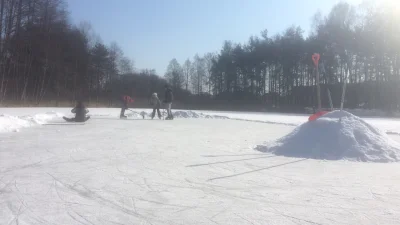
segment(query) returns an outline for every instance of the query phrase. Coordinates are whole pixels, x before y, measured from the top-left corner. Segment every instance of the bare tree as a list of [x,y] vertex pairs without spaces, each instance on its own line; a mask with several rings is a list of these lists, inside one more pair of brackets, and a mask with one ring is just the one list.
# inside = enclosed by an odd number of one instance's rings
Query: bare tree
[[175,89],[180,89],[183,87],[184,81],[184,77],[183,73],[182,68],[176,59],[172,59],[169,64],[167,68],[167,72],[166,72],[165,76],[167,80],[172,86]]
[[190,78],[192,75],[192,65],[190,59],[187,59],[184,63],[183,67],[183,71],[185,79],[185,88],[187,92],[189,89],[189,82]]

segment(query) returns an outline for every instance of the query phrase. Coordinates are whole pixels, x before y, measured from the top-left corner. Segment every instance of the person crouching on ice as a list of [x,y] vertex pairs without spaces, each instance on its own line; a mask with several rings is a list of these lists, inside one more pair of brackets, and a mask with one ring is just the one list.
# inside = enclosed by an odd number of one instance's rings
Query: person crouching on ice
[[153,93],[150,100],[150,105],[152,106],[153,110],[151,118],[154,119],[156,111],[157,111],[158,117],[160,120],[161,118],[161,113],[160,111],[161,103],[157,95],[157,93]]
[[64,117],[62,118],[68,122],[84,122],[90,119],[90,116],[86,116],[86,115],[89,111],[84,105],[82,102],[83,101],[78,101],[77,105],[70,111],[73,113],[75,113],[75,117],[74,118],[70,118]]

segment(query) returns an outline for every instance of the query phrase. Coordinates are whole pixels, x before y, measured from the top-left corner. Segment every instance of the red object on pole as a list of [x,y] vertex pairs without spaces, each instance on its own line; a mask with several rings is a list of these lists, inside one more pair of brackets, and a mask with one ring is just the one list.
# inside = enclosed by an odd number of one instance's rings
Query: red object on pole
[[313,60],[315,66],[318,67],[319,60],[320,58],[320,54],[316,53],[315,52],[312,56],[312,60]]

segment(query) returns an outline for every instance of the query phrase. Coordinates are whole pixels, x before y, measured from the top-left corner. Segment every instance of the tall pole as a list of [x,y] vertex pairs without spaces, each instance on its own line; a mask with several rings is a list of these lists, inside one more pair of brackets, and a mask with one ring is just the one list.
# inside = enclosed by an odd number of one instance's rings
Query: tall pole
[[316,75],[317,91],[317,100],[318,108],[318,112],[320,112],[322,107],[321,106],[321,100],[320,89],[319,72],[318,65],[320,57],[320,55],[316,53],[315,52],[312,56],[312,60],[313,60],[316,71]]
[[343,107],[345,99],[346,88],[347,80],[350,72],[349,68],[348,70],[345,77],[342,90],[341,102],[340,109],[342,112],[343,108]]
[[331,93],[329,89],[327,89],[328,96],[330,105],[331,111],[333,111],[333,104],[331,96]]
[[320,87],[319,74],[319,70],[317,65],[316,67],[316,74],[317,90],[317,95],[318,107],[318,111],[321,111],[321,102]]

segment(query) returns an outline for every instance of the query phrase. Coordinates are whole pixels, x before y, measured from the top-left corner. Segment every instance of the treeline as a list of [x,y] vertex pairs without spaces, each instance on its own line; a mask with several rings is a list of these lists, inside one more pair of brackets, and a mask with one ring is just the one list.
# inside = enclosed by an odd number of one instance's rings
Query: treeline
[[98,103],[102,94],[107,93],[106,86],[116,78],[118,74],[133,73],[133,62],[128,58],[124,56],[123,52],[115,42],[108,45],[103,44],[87,22],[76,26],[69,23],[66,2],[62,0],[0,0],[0,104],[7,102],[17,104],[39,105],[43,101],[53,100],[57,106],[60,101],[74,101],[78,99],[94,101]]
[[338,108],[343,83],[348,82],[345,106],[351,108],[360,107],[396,110],[399,104],[400,72],[400,13],[396,3],[388,1],[381,5],[364,4],[357,7],[344,3],[340,3],[334,6],[329,14],[325,16],[317,13],[314,17],[312,32],[306,37],[300,27],[290,27],[280,34],[272,36],[264,29],[259,37],[251,37],[247,43],[234,43],[226,40],[219,52],[199,55],[180,63],[175,59],[171,60],[164,77],[157,76],[154,70],[135,71],[132,60],[126,57],[116,43],[104,44],[87,22],[75,25],[69,21],[66,0],[0,0],[0,105],[22,104],[29,105],[43,105],[45,101],[57,106],[68,101],[70,105],[80,98],[94,105],[110,106],[122,94],[128,94],[136,98],[147,98],[154,92],[163,93],[163,85],[168,82],[173,87],[176,100],[185,107],[202,108],[260,109],[264,108],[293,111],[316,106],[316,89],[315,70],[310,56],[315,52],[321,55],[320,65],[322,102],[324,107],[328,107],[327,90],[331,90],[334,106]]
[[315,69],[311,59],[312,53],[319,53],[321,57],[319,69],[321,76],[321,94],[323,98],[323,106],[328,107],[327,89],[331,90],[334,106],[339,107],[343,83],[348,82],[345,103],[345,107],[355,108],[359,107],[395,110],[399,107],[400,69],[400,9],[395,1],[388,1],[383,4],[377,5],[365,3],[357,7],[344,3],[336,4],[326,17],[318,13],[314,16],[312,32],[305,39],[303,30],[299,27],[290,27],[281,34],[270,36],[267,30],[261,31],[261,37],[250,37],[248,43],[242,44],[225,41],[219,53],[209,53],[202,57],[196,55],[191,62],[188,58],[181,66],[174,58],[170,63],[165,77],[174,87],[189,90],[193,93],[209,97],[210,101],[217,100],[251,102],[272,108],[295,110],[316,106],[316,88]]

